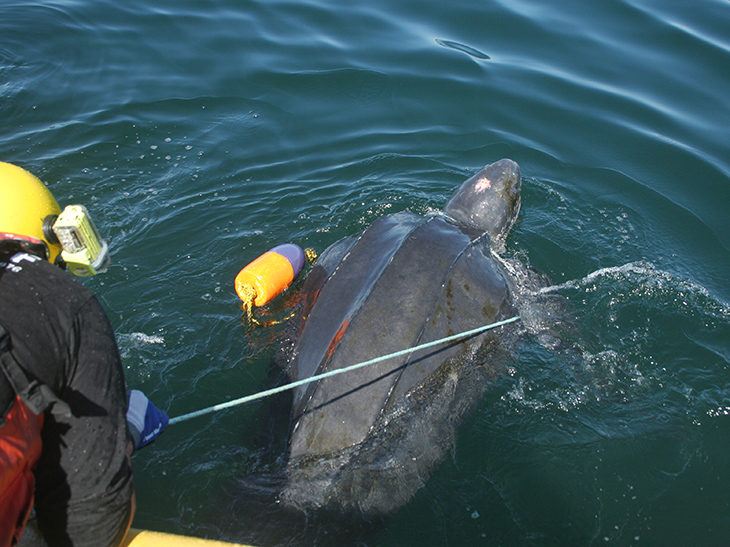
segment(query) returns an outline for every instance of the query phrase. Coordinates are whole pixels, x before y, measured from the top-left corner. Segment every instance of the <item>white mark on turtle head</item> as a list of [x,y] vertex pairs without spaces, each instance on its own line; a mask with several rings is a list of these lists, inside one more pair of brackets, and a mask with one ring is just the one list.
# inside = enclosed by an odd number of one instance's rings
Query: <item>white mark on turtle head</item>
[[477,183],[474,187],[475,192],[482,192],[490,188],[491,188],[491,182],[488,178],[484,177],[480,179],[479,179]]

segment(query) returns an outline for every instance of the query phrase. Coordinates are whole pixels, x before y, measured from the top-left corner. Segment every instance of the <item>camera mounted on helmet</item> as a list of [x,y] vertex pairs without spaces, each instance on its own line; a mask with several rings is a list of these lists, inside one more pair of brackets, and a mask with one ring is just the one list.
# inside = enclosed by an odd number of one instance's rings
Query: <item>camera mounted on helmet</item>
[[63,261],[73,275],[81,277],[92,276],[105,271],[111,262],[107,243],[101,239],[97,229],[86,208],[82,205],[70,205],[65,208],[61,215],[48,215],[43,222],[43,228],[44,234],[49,243],[60,243],[63,250],[60,255]]

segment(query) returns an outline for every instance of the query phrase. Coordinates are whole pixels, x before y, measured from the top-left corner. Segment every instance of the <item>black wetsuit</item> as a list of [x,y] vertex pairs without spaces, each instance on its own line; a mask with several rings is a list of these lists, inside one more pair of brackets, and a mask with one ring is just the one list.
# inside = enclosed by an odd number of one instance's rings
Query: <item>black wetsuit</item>
[[[0,324],[10,333],[12,356],[29,377],[48,385],[55,394],[70,407],[73,416],[65,417],[54,411],[47,411],[42,432],[43,451],[35,471],[36,483],[35,505],[39,526],[50,545],[102,547],[119,545],[131,519],[133,488],[129,455],[132,441],[126,425],[126,390],[120,358],[113,331],[103,309],[93,293],[56,266],[28,254],[9,255],[0,252]],[[0,373],[0,399],[10,397],[8,383]]]

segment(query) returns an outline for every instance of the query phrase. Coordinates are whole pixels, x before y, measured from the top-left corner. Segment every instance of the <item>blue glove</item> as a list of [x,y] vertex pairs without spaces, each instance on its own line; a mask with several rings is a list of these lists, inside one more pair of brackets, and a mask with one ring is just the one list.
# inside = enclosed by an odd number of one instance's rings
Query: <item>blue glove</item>
[[128,407],[126,418],[133,437],[136,450],[141,448],[152,442],[162,433],[169,423],[168,415],[163,411],[159,409],[139,390],[130,390],[128,393]]

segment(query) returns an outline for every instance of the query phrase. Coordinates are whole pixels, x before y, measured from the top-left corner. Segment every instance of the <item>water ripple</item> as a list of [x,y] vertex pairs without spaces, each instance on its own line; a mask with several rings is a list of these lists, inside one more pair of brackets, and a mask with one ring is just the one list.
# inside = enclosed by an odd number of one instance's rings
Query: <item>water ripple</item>
[[454,49],[465,53],[477,59],[484,60],[490,59],[489,56],[474,48],[470,46],[453,41],[438,39],[435,41],[440,45],[444,47]]

